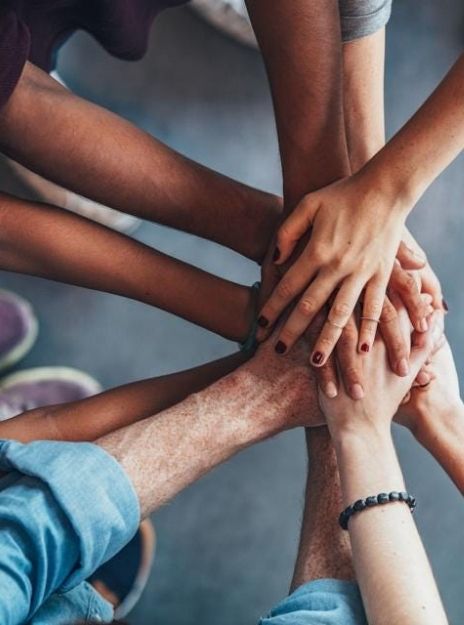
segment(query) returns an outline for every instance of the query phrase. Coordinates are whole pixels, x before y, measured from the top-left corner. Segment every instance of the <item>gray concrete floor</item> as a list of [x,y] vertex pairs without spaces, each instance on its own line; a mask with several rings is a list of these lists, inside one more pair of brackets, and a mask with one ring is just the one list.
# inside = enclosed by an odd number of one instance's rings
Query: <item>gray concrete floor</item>
[[[146,592],[130,618],[131,625],[173,625],[253,623],[287,592],[296,550],[305,468],[302,432],[292,432],[247,451],[187,490],[155,516],[159,539],[156,563]],[[110,59],[87,35],[76,35],[61,53],[59,70],[73,89],[134,121],[175,148],[204,163],[247,182],[277,192],[280,187],[279,163],[268,88],[259,55],[221,36],[185,8],[165,13],[156,23],[146,59],[134,65]],[[42,323],[39,342],[21,366],[65,364],[84,368],[109,386],[190,366],[230,352],[234,346],[167,314],[124,299],[21,276],[2,274],[1,285],[15,290],[32,300]],[[462,49],[464,40],[464,7],[459,0],[403,0],[396,4],[388,33],[387,83],[387,117],[389,134],[396,130],[430,92]],[[453,625],[464,622],[462,563],[464,551],[464,508],[460,495],[428,455],[414,443],[406,432],[397,432],[398,447],[410,490],[416,494],[420,503],[417,519]],[[451,311],[447,321],[448,333],[462,373],[464,329],[459,312],[464,306],[462,268],[464,161],[461,156],[426,193],[410,222],[442,280]],[[137,234],[142,241],[222,275],[250,284],[257,274],[255,266],[216,246],[146,223]],[[5,185],[23,193],[2,169],[0,176]]]

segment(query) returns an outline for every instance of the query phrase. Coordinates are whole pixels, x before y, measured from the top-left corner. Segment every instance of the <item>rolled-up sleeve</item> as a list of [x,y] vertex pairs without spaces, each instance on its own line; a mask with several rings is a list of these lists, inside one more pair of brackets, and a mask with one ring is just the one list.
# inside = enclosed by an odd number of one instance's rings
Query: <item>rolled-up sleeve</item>
[[383,28],[388,22],[391,14],[392,4],[392,0],[339,0],[342,34],[343,41],[346,42],[361,38],[372,34]]
[[15,11],[0,8],[0,108],[3,107],[8,100],[16,86],[29,55],[30,47],[30,34],[26,25],[20,20]]
[[92,574],[99,566],[117,553],[135,535],[140,519],[139,504],[133,487],[120,465],[108,454],[99,447],[88,443],[68,443],[41,441],[24,445],[11,441],[0,441],[0,470],[9,472],[0,480],[0,620],[3,625],[15,625],[26,622],[52,593],[72,589]]

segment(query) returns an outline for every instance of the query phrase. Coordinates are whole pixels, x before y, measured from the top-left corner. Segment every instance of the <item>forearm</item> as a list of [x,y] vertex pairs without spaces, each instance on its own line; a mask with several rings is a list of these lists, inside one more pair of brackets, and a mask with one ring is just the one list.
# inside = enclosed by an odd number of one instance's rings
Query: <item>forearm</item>
[[328,184],[349,173],[349,166],[343,117],[341,35],[338,3],[334,0],[319,0],[309,3],[303,0],[273,2],[271,9],[267,0],[246,0],[250,17],[262,51],[268,74],[273,98],[283,171],[285,209],[291,210],[305,194]]
[[[447,623],[437,588],[422,543],[407,505],[403,503],[390,503],[383,506],[375,506],[352,516],[348,522],[355,570],[369,622],[378,625],[394,623],[407,623],[411,625],[435,625]],[[335,443],[340,474],[344,507],[359,499],[385,492],[404,490],[404,481],[394,448],[390,433],[385,426],[380,427],[369,426],[356,433],[345,434],[337,438]]]
[[385,29],[381,29],[372,35],[348,42],[343,45],[344,116],[348,149],[351,168],[352,172],[356,172],[380,150],[385,145],[384,88],[385,36]]
[[72,94],[34,66],[27,64],[17,88],[0,114],[0,149],[19,162],[56,183],[92,199],[117,209],[216,241],[256,260],[263,257],[279,216],[281,207],[280,199],[229,179],[185,158],[119,117]]
[[271,383],[265,381],[259,386],[256,379],[248,377],[241,369],[220,380],[200,393],[192,395],[184,401],[156,416],[113,433],[96,441],[120,463],[132,482],[140,501],[142,515],[146,516],[171,499],[180,491],[219,464],[246,447],[276,433],[276,417],[285,414],[285,407],[279,406]]
[[132,239],[66,211],[46,205],[28,202],[0,193],[0,267],[5,270],[30,274],[124,296],[161,308],[231,339],[243,340],[248,333],[253,313],[250,289],[217,277],[158,252]]
[[464,54],[456,63],[435,91],[418,111],[394,137],[369,162],[363,169],[367,176],[373,177],[383,191],[400,202],[409,212],[425,190],[433,181],[456,157],[464,148],[464,117],[462,113],[464,98]]
[[464,493],[464,403],[460,403],[443,410],[439,416],[435,414],[429,414],[413,432],[418,441],[423,445],[440,464],[454,482],[463,495]]
[[16,440],[25,443],[37,440],[82,441],[93,441],[114,431],[132,424],[159,413],[182,401],[191,394],[198,392],[222,377],[228,374],[245,361],[245,357],[241,352],[189,370],[121,386],[80,401],[41,408],[28,411],[14,418],[0,422],[0,438]]
[[306,436],[308,452],[308,475],[306,489],[305,504],[298,555],[291,587],[291,591],[313,579],[334,579],[353,580],[354,575],[349,537],[338,525],[338,515],[342,505],[340,480],[335,452],[327,427],[306,429]]

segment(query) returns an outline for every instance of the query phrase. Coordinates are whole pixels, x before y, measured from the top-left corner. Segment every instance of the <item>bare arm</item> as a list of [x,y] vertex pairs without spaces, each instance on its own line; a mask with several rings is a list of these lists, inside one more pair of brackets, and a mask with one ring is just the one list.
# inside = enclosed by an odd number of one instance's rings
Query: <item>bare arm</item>
[[280,214],[280,199],[229,179],[187,159],[121,118],[70,93],[45,73],[28,63],[14,92],[0,112],[0,150],[39,174],[69,189],[114,208],[216,241],[256,260],[260,260],[264,255]]
[[[423,334],[412,350],[410,375],[402,378],[396,376],[388,369],[385,347],[381,341],[376,341],[370,358],[364,360],[366,385],[364,399],[355,402],[342,391],[337,398],[330,400],[321,395],[321,402],[335,446],[341,481],[343,505],[348,506],[360,499],[394,491],[400,492],[406,489],[391,437],[391,420],[398,406],[433,347],[434,334],[437,329],[436,314],[431,319],[432,331]],[[423,545],[407,505],[398,502],[368,508],[352,516],[348,523],[355,570],[369,622],[378,625],[394,623],[413,625],[446,624],[447,620]],[[405,333],[410,330],[407,316],[403,315]]]
[[115,388],[83,400],[31,410],[11,419],[0,422],[0,438],[17,440],[24,443],[37,440],[91,441],[165,410],[184,399],[192,393],[196,393],[232,371],[247,359],[241,352],[192,369],[156,378],[140,381]]
[[30,274],[129,297],[166,310],[233,340],[244,340],[249,332],[254,306],[249,289],[174,259],[134,240],[72,213],[46,205],[28,202],[0,193],[0,267],[5,270]]

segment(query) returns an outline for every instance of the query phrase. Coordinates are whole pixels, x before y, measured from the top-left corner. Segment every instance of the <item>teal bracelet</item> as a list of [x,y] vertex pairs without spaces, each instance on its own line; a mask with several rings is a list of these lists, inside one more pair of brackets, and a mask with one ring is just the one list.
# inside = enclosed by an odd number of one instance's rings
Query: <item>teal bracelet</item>
[[238,344],[241,351],[247,353],[252,352],[256,349],[257,345],[256,335],[258,326],[257,321],[257,314],[258,312],[256,304],[257,304],[257,297],[259,290],[261,286],[261,282],[257,281],[251,286],[252,293],[255,297],[255,309],[252,322],[249,333],[247,337],[244,342]]

